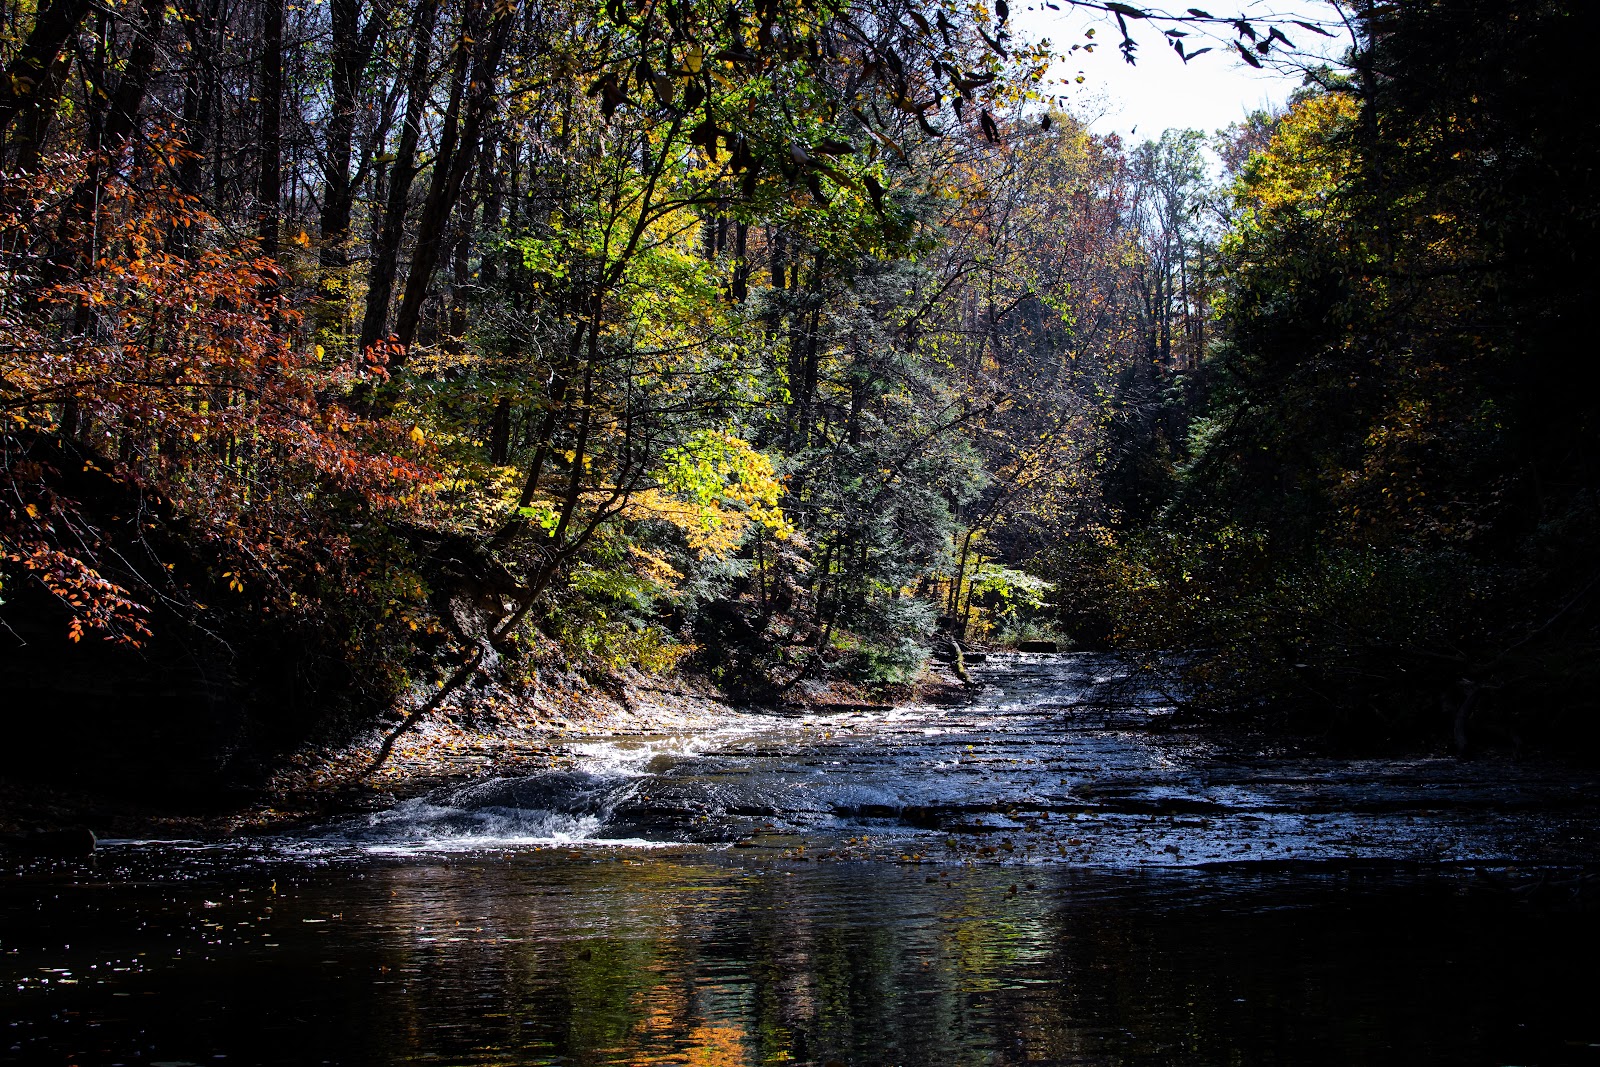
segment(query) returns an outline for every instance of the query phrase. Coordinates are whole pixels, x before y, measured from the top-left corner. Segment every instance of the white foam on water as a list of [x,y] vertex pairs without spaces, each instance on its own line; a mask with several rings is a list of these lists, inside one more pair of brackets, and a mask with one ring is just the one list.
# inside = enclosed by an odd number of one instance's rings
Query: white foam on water
[[662,759],[687,759],[717,751],[738,743],[766,737],[775,730],[791,724],[772,716],[749,713],[735,713],[727,723],[718,727],[690,732],[675,732],[641,736],[595,738],[579,741],[570,739],[562,746],[575,757],[575,770],[599,776],[642,777],[654,773],[652,765]]
[[467,835],[431,838],[408,842],[364,845],[360,851],[373,856],[410,856],[565,848],[604,849],[616,848],[651,849],[670,847],[681,843],[633,838],[609,838],[555,834],[548,836],[517,836]]

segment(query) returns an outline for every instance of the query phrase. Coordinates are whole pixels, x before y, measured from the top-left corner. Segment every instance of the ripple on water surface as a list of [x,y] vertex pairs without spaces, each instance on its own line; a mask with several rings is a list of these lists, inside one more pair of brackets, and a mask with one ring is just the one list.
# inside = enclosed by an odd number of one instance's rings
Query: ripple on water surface
[[1598,928],[1576,872],[1548,872],[1548,879],[1374,870],[1270,875],[1167,870],[1130,874],[1059,867],[931,866],[870,862],[796,864],[737,850],[530,850],[469,856],[372,856],[308,865],[277,856],[115,848],[92,869],[41,871],[0,882],[1,971],[9,1025],[0,1058],[20,1063],[85,1063],[828,1064],[1329,1064],[1595,1064]]

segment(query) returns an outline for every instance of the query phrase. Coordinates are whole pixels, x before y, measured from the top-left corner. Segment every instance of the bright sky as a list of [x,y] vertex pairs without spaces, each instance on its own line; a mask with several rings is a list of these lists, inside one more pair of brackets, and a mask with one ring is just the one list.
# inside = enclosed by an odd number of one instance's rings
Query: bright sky
[[[1295,70],[1253,69],[1240,60],[1227,41],[1201,40],[1197,34],[1184,39],[1189,51],[1211,44],[1213,50],[1185,64],[1161,38],[1161,28],[1145,20],[1128,21],[1139,47],[1134,67],[1127,64],[1117,46],[1121,36],[1111,15],[1074,11],[1064,2],[1059,12],[1044,7],[1043,0],[1011,0],[1015,33],[1047,38],[1062,52],[1073,43],[1087,43],[1084,30],[1095,27],[1095,52],[1077,51],[1056,68],[1070,112],[1090,121],[1094,133],[1117,133],[1134,142],[1156,138],[1166,128],[1194,128],[1209,133],[1238,120],[1252,110],[1282,105],[1302,80]],[[1282,21],[1283,30],[1299,49],[1319,55],[1337,55],[1347,43],[1332,4],[1323,0],[1278,0],[1274,3],[1212,0],[1196,4],[1222,17],[1243,13],[1255,20],[1275,15],[1323,24],[1341,35],[1327,39]],[[1081,73],[1085,79],[1081,85],[1074,80]]]

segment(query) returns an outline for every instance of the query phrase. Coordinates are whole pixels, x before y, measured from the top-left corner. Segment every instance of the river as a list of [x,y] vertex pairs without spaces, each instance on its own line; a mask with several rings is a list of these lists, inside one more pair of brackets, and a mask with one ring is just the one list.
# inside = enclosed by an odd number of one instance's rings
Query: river
[[223,842],[109,841],[89,863],[11,863],[0,875],[0,1062],[74,1064],[282,1063],[975,1065],[980,1064],[1600,1064],[1595,776],[1543,762],[1433,758],[1342,760],[1219,737],[1175,716],[1161,687],[1103,655],[1017,655],[974,667],[982,688],[973,703],[792,717],[750,713],[679,735],[573,738],[558,766],[536,776],[480,782],[290,835]]

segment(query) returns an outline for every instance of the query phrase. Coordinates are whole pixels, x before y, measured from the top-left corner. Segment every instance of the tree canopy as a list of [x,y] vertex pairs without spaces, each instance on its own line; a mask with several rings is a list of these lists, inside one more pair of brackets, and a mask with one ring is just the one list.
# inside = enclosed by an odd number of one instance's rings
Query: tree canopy
[[305,5],[26,0],[0,21],[0,469],[0,620],[80,645],[213,642],[242,677],[288,677],[312,705],[336,691],[384,707],[405,689],[442,696],[480,671],[524,678],[550,665],[704,671],[729,690],[772,700],[813,679],[909,682],[938,630],[968,640],[1051,639],[1143,649],[1188,649],[1213,702],[1319,707],[1337,721],[1515,721],[1528,693],[1570,714],[1593,662],[1594,396],[1581,325],[1594,246],[1594,130],[1543,105],[1579,96],[1587,15],[1554,0],[1357,3],[1320,23],[1095,3],[1128,59],[1157,39],[1188,61],[1213,50],[1262,66],[1342,24],[1354,42],[1341,65],[1312,68],[1292,107],[1217,132],[1173,131],[1140,145],[1090,133],[1048,88],[1052,57],[1082,47],[1013,37],[1009,6],[932,2],[327,0]]

